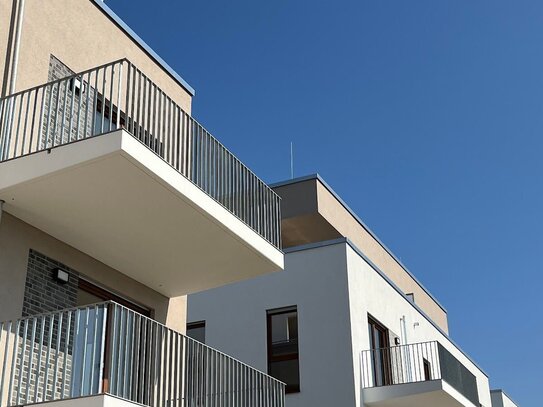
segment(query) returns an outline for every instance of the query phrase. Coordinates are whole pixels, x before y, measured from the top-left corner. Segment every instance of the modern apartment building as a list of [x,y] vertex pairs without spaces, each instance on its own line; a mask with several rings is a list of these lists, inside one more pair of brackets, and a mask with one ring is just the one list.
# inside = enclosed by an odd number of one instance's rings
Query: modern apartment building
[[432,295],[317,174],[272,185],[273,189],[282,199],[282,229],[285,258],[285,271],[190,295],[188,310],[188,333],[211,346],[216,346],[285,382],[287,407],[331,406],[355,407],[498,407],[515,405],[503,392],[490,390],[488,375],[448,336],[446,311]]
[[282,270],[285,262],[280,243],[280,198],[190,115],[194,90],[100,0],[0,0],[0,322],[0,376],[0,407],[47,402],[60,405],[101,406],[187,406],[220,405],[283,406],[284,384],[240,361],[185,336],[187,294]]

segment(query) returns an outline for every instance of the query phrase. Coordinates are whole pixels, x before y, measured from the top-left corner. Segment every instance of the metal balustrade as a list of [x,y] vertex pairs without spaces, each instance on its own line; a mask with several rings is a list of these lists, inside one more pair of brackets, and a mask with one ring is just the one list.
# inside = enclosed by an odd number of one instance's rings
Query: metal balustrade
[[214,199],[276,247],[280,249],[280,197],[261,180],[137,67],[127,60],[123,59],[38,86],[0,99],[0,162],[26,155],[123,128]]
[[183,407],[210,406],[233,406],[284,407],[285,384],[231,357],[170,329],[159,323],[113,302],[98,304],[0,323],[0,406],[5,407],[103,394],[110,394],[132,402],[152,407],[166,406]]
[[421,382],[433,380],[444,380],[469,400],[477,406],[479,405],[476,377],[459,361],[437,341],[427,342],[361,351],[362,388],[368,388]]

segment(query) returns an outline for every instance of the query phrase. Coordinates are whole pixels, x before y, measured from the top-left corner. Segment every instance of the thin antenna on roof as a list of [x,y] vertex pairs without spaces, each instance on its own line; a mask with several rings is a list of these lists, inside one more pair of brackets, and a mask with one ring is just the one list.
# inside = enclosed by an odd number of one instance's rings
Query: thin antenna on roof
[[293,143],[291,140],[290,149],[290,165],[291,179],[295,178],[294,177],[294,165],[293,148]]

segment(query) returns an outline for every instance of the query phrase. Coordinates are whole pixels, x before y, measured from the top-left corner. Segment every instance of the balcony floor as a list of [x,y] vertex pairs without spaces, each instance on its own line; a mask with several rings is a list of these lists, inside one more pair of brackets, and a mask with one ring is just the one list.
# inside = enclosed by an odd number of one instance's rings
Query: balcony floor
[[114,132],[83,140],[5,162],[0,164],[0,198],[6,202],[4,209],[15,216],[167,296],[178,296],[283,269],[283,254],[253,230],[125,131],[120,130]]
[[433,380],[414,383],[401,384],[363,389],[363,395],[364,405],[374,407],[422,407],[426,406],[453,407],[476,407],[468,400],[443,380]]

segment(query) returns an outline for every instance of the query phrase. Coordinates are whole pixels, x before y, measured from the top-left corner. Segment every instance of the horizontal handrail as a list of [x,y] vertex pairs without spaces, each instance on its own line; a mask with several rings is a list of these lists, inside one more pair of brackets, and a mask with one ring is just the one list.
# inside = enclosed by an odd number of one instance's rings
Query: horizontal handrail
[[443,380],[447,382],[476,405],[479,405],[476,378],[468,369],[437,341],[428,341],[419,343],[365,350],[361,352],[362,388],[368,388],[421,382],[435,380]]
[[0,162],[56,147],[123,128],[148,148],[277,248],[281,249],[281,234],[280,197],[221,143],[138,68],[128,60],[124,58],[116,61],[64,77],[8,96],[0,99]]
[[0,406],[4,407],[102,394],[109,394],[137,403],[152,407],[173,406],[182,407],[208,405],[246,405],[268,407],[283,407],[285,384],[229,356],[114,302],[104,302],[97,304],[38,315],[0,323]]

